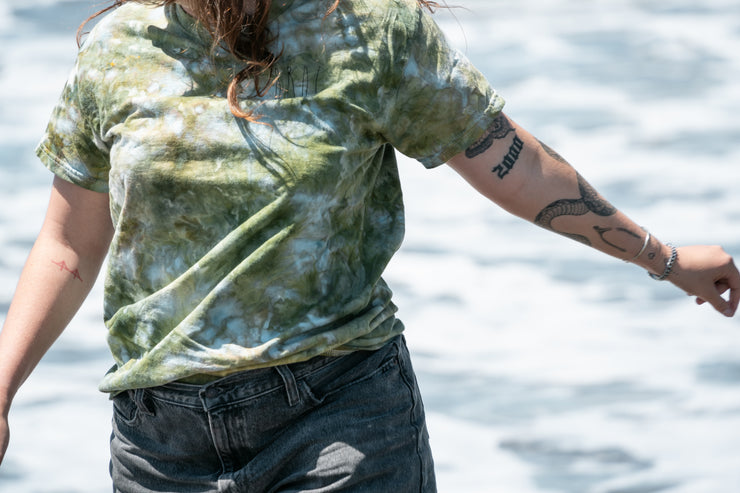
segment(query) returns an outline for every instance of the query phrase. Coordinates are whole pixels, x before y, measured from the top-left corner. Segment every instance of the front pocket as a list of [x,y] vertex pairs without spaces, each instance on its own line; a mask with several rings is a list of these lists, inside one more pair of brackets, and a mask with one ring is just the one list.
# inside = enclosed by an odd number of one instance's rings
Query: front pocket
[[314,401],[321,403],[331,396],[398,366],[397,347],[395,343],[390,343],[375,351],[359,351],[350,355],[342,357],[341,361],[321,369],[301,379],[299,383]]
[[134,391],[131,390],[122,392],[111,398],[113,405],[113,411],[114,419],[123,424],[130,426],[137,420],[138,414],[138,408],[131,395]]

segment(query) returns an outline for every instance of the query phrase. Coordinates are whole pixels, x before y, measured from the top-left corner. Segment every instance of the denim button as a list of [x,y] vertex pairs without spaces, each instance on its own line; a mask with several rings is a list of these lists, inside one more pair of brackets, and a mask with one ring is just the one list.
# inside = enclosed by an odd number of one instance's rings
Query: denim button
[[220,393],[218,389],[214,387],[211,387],[206,389],[205,393],[205,397],[208,398],[214,398],[218,397],[219,393]]

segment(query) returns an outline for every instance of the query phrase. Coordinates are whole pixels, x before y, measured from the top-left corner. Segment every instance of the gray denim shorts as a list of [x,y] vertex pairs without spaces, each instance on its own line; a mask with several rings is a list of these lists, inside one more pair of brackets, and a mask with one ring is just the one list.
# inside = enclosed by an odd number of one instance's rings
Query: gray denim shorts
[[422,403],[403,336],[399,336],[377,351],[362,351],[339,357],[317,357],[306,362],[238,373],[202,386],[179,383],[125,392],[113,397],[114,415],[111,442],[111,474],[115,493],[179,492],[220,492],[249,493],[280,492],[427,493],[436,491],[435,480]]

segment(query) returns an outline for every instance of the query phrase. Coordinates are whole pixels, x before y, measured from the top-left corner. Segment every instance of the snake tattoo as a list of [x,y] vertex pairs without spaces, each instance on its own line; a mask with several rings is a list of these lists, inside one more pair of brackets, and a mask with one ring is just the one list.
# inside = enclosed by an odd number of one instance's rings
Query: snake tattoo
[[494,140],[502,139],[515,130],[509,121],[505,116],[501,115],[496,118],[490,128],[486,131],[482,137],[467,149],[466,148],[465,154],[467,158],[471,159],[485,152],[493,144]]
[[534,220],[535,224],[573,239],[590,246],[591,242],[587,237],[578,234],[562,232],[553,228],[551,224],[555,218],[566,215],[575,216],[579,216],[584,215],[590,212],[602,217],[610,216],[616,213],[617,209],[601,197],[596,191],[580,174],[576,173],[579,190],[581,197],[577,199],[561,199],[551,203],[540,212]]
[[[576,172],[577,179],[580,195],[580,199],[562,199],[551,203],[539,213],[535,219],[535,224],[590,246],[591,242],[586,236],[577,234],[558,231],[552,227],[552,222],[555,218],[565,215],[579,216],[591,212],[601,217],[606,217],[616,214],[617,209],[604,199],[597,192],[580,174]],[[626,252],[626,249],[608,240],[605,235],[615,230],[613,228],[596,226],[592,226],[603,242],[622,252]],[[570,167],[569,163],[553,149],[540,141],[539,142],[543,149],[554,159]],[[639,239],[641,236],[625,228],[617,227],[617,232]]]

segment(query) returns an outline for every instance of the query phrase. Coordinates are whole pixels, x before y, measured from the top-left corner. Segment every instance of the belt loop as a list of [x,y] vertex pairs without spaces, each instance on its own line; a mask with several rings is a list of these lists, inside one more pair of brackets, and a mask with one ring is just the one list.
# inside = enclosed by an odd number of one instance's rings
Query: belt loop
[[154,416],[155,414],[151,408],[146,404],[145,399],[145,389],[141,388],[137,388],[129,391],[129,395],[135,404],[138,410],[142,413],[149,416]]
[[285,386],[289,406],[293,407],[300,402],[300,396],[296,380],[294,375],[287,365],[279,365],[274,367],[282,379]]

